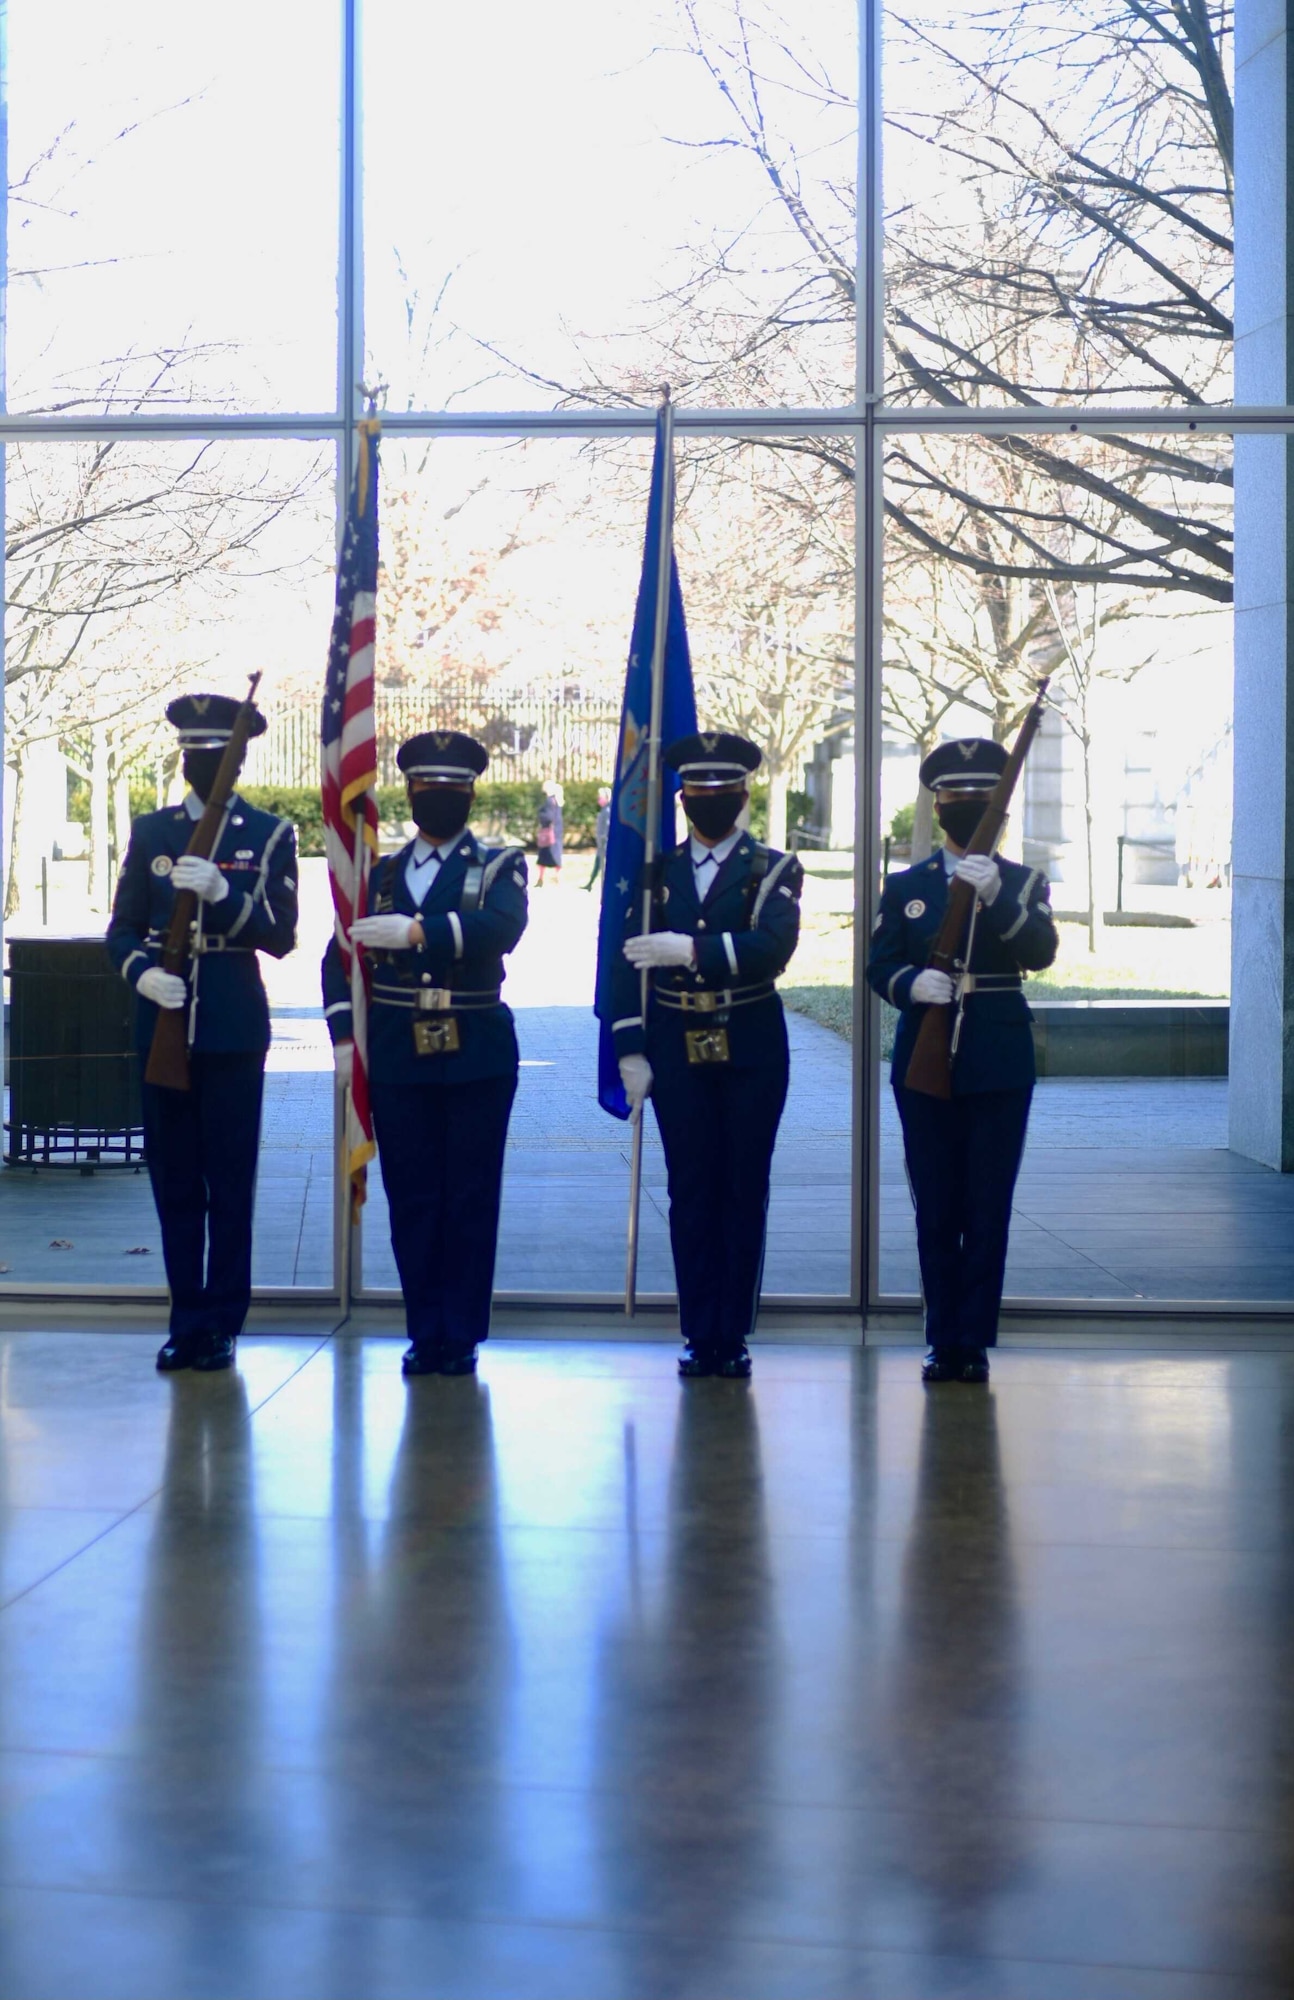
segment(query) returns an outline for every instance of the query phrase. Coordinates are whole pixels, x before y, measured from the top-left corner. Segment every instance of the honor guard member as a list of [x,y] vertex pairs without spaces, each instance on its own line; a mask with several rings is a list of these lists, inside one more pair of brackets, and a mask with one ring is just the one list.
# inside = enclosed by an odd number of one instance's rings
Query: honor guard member
[[[1024,977],[1051,965],[1058,949],[1046,878],[1038,871],[1004,859],[964,853],[1008,756],[1002,745],[978,738],[940,744],[922,763],[919,780],[932,790],[946,845],[925,861],[888,879],[883,890],[866,973],[874,991],[900,1011],[891,1072],[914,1203],[929,1352],[922,1372],[925,1382],[988,1380],[987,1349],[996,1343],[1012,1198],[1023,1148],[1035,1073],[1031,1015],[1023,994]],[[906,1066],[927,1004],[956,1005],[962,1012],[948,1100],[905,1089]],[[925,963],[942,921],[952,879],[966,880],[976,892],[966,971],[957,981]]]
[[[178,732],[188,793],[179,807],[143,815],[134,822],[107,935],[109,954],[137,995],[136,1038],[141,1059],[146,1062],[159,1009],[189,1009],[190,1090],[142,1084],[146,1158],[159,1219],[171,1301],[169,1337],[156,1358],[159,1370],[229,1368],[250,1302],[252,1227],[264,1071],[271,1023],[256,954],[284,957],[295,945],[298,900],[295,832],[290,822],[232,795],[212,859],[185,856],[242,704],[221,695],[187,695],[172,702],[165,713]],[[166,973],[159,962],[176,890],[189,890],[199,898],[187,978]],[[258,714],[251,735],[263,734],[266,720]]]
[[[762,846],[736,825],[749,797],[749,777],[762,761],[758,747],[734,734],[690,735],[667,746],[664,763],[679,774],[691,839],[662,860],[654,890],[650,932],[641,934],[642,889],[627,906],[624,961],[615,998],[614,1042],[626,1095],[636,1110],[652,1094],[669,1174],[670,1229],[685,1351],[678,1365],[682,1375],[746,1378],[752,1369],[747,1345],[756,1317],[764,1260],[770,1165],[788,1082],[788,1046],[782,1006],[774,983],[797,947],[802,869],[797,859]],[[646,966],[652,974],[647,1016],[642,1018],[640,972]]]
[[[406,741],[397,753],[418,835],[397,854],[374,863],[368,889],[369,915],[353,923],[352,940],[363,946],[373,968],[367,1038],[370,1099],[410,1342],[402,1361],[405,1375],[474,1373],[477,1346],[488,1336],[506,1134],[518,1076],[518,1051],[511,1011],[500,999],[505,959],[527,926],[527,872],[522,848],[486,849],[467,829],[476,779],[486,768],[489,754],[477,741],[459,732],[430,732]],[[323,959],[324,1000],[340,1079],[348,1083],[354,1054],[349,993],[335,939]]]

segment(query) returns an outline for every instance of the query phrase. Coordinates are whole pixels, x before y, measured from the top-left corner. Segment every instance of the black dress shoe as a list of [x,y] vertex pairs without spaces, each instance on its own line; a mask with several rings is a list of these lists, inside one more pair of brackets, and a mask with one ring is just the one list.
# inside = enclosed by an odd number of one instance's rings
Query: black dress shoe
[[441,1353],[438,1347],[429,1343],[412,1343],[406,1350],[402,1358],[402,1374],[406,1377],[438,1374],[441,1369]]
[[922,1370],[922,1379],[925,1384],[950,1382],[983,1383],[989,1379],[989,1367],[984,1349],[963,1348],[932,1348],[927,1355]]
[[744,1347],[739,1354],[724,1356],[716,1362],[714,1371],[717,1376],[730,1380],[748,1380],[752,1372],[752,1361],[749,1353]]
[[158,1352],[155,1365],[159,1372],[170,1372],[188,1368],[192,1363],[195,1343],[192,1337],[171,1334]]
[[475,1375],[477,1371],[478,1359],[476,1348],[464,1351],[442,1354],[439,1363],[439,1372],[446,1377],[459,1377]]
[[717,1358],[711,1351],[688,1344],[678,1362],[678,1371],[681,1378],[688,1379],[695,1379],[714,1375],[718,1368]]
[[235,1343],[233,1336],[223,1335],[209,1335],[195,1346],[189,1366],[199,1372],[217,1372],[229,1369],[234,1365]]

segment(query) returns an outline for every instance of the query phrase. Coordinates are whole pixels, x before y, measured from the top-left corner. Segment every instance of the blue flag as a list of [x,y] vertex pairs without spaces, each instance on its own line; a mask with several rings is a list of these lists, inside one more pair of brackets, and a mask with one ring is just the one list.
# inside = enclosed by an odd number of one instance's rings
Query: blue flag
[[[603,1109],[624,1120],[629,1114],[612,1041],[612,969],[621,958],[627,909],[640,910],[643,886],[648,776],[648,735],[651,711],[651,667],[654,648],[664,481],[673,475],[663,445],[663,417],[658,417],[643,562],[627,671],[603,881],[595,1011],[600,1022],[598,1096]],[[663,673],[662,747],[697,728],[690,654],[677,568],[671,548],[669,598]],[[675,804],[679,788],[677,776],[663,769],[656,852],[663,855],[675,847]]]

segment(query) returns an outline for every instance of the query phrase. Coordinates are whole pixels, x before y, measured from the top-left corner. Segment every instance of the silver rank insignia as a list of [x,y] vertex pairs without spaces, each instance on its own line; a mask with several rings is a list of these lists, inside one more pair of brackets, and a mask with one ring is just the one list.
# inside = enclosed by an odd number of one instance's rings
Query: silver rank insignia
[[927,906],[923,899],[913,899],[904,906],[904,914],[906,918],[914,920],[919,918],[925,914]]

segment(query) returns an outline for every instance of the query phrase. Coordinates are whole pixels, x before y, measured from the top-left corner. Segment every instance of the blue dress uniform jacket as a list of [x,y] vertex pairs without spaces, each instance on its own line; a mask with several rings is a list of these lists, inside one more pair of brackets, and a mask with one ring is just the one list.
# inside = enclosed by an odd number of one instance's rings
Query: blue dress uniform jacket
[[[143,1083],[145,1150],[159,1221],[171,1301],[171,1339],[195,1344],[210,1336],[237,1337],[250,1303],[252,1228],[265,1059],[270,1040],[269,1010],[255,955],[261,950],[281,958],[294,948],[298,898],[295,834],[290,822],[253,808],[235,794],[213,857],[228,881],[229,893],[219,904],[199,903],[188,976],[197,1007],[191,1010],[190,1090],[179,1092]],[[183,807],[145,815],[134,823],[107,936],[107,950],[133,988],[147,967],[158,964],[174,901],[170,872],[189,844],[195,822]],[[136,1000],[136,1034],[141,1061],[148,1054],[158,1009],[147,1000]]]
[[[425,945],[393,952],[375,951],[368,1022],[369,1081],[375,1132],[410,1340],[417,1349],[446,1358],[464,1357],[488,1336],[507,1130],[518,1074],[518,1052],[511,1012],[498,998],[506,955],[519,941],[527,922],[526,864],[520,848],[486,849],[468,831],[444,857],[422,905],[413,902],[405,872],[414,843],[375,864],[370,877],[369,911],[421,917]],[[335,938],[323,960],[324,1004],[333,1041],[352,1038],[352,1015]],[[456,1023],[459,1049],[420,1056],[414,1045],[414,1020]],[[417,995],[434,991],[451,1006],[422,1012]]]
[[[617,971],[613,1030],[617,1056],[645,1052],[653,1069],[652,1098],[667,1164],[670,1230],[683,1340],[698,1354],[722,1360],[740,1355],[753,1331],[763,1273],[771,1161],[788,1084],[789,1062],[784,1013],[771,981],[786,968],[798,940],[802,867],[796,857],[763,849],[744,833],[719,869],[705,902],[697,898],[689,844],[667,858],[652,927],[694,937],[697,969],[659,968],[653,973],[647,1020],[642,1021],[640,976],[625,960]],[[728,1037],[728,1061],[688,1062],[687,1031],[721,1027]],[[626,916],[626,935],[641,930],[640,895]],[[685,996],[714,1002],[705,1008],[670,1006]]]
[[996,1343],[1014,1188],[1024,1147],[1035,1069],[1029,1010],[1016,979],[1052,964],[1058,947],[1047,882],[1040,872],[1000,859],[1002,886],[992,904],[978,908],[968,970],[991,983],[967,993],[960,1042],[953,1066],[951,1100],[907,1090],[902,1081],[925,1007],[911,1002],[912,983],[925,965],[947,905],[950,885],[942,852],[888,880],[883,891],[867,970],[873,989],[901,1010],[891,1071],[914,1203],[927,1339],[937,1353],[979,1354]]
[[[720,867],[704,905],[698,900],[688,842],[667,857],[652,929],[681,932],[694,938],[697,968],[659,968],[652,974],[648,1021],[642,1018],[640,974],[622,958],[615,977],[613,1034],[616,1056],[646,1052],[655,1070],[662,1063],[686,1065],[685,1032],[722,1020],[728,1032],[731,1067],[741,1069],[785,1058],[786,1040],[782,1007],[776,993],[709,1011],[670,1007],[669,999],[706,995],[721,1003],[723,994],[770,983],[786,969],[798,941],[803,869],[797,857],[767,850],[768,868],[751,893],[758,845],[745,833]],[[641,932],[641,890],[628,901],[624,936]]]
[[[270,1043],[269,1009],[255,954],[261,950],[281,959],[294,949],[298,906],[295,832],[291,822],[252,807],[235,795],[213,858],[229,883],[229,893],[219,904],[200,903],[190,975],[197,1001],[192,1046],[197,1052],[266,1052]],[[170,871],[186,850],[196,824],[184,806],[143,815],[134,822],[107,933],[108,953],[133,989],[147,967],[159,964],[174,901]],[[158,1009],[149,1001],[136,1002],[136,1037],[141,1052],[149,1049]]]
[[[504,957],[517,945],[527,923],[526,862],[520,848],[488,849],[467,831],[443,860],[423,904],[415,903],[406,882],[406,868],[415,843],[373,864],[367,904],[370,914],[398,913],[421,918],[426,944],[411,949],[369,952],[373,967],[368,1026],[368,1071],[372,1083],[446,1085],[517,1074],[518,1053],[511,1011],[498,997],[504,977]],[[419,1056],[412,1037],[420,990],[461,996],[461,1007],[450,1009],[462,1044],[456,1052]],[[349,991],[335,937],[325,953],[322,971],[325,1012],[333,1041],[353,1039]],[[470,868],[482,869],[481,907],[460,909]]]
[[[938,851],[927,860],[886,880],[874,929],[866,976],[876,993],[900,1010],[891,1074],[893,1083],[901,1085],[925,1008],[910,1001],[912,982],[924,967],[944,916],[950,890],[943,854]],[[1046,878],[1037,870],[999,858],[1003,885],[993,903],[978,909],[969,969],[972,975],[998,980],[1045,969],[1056,957],[1057,939]],[[967,993],[961,1036],[952,1074],[954,1095],[1031,1086],[1036,1075],[1030,1012],[1020,988],[991,988]]]

